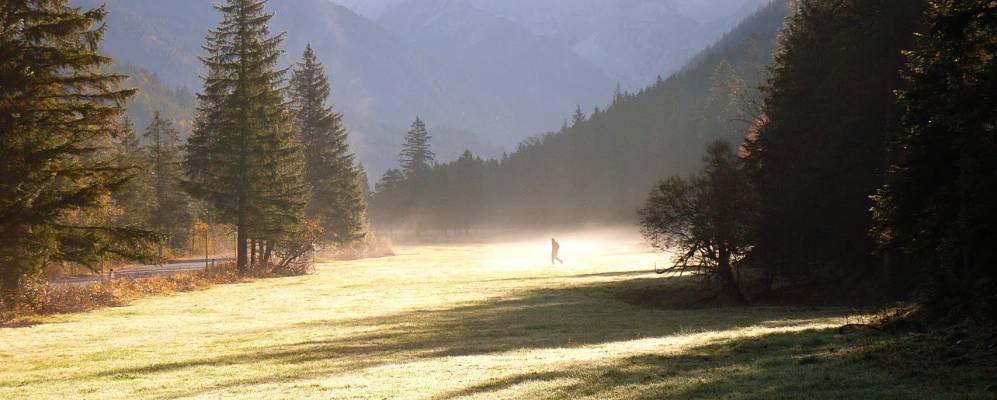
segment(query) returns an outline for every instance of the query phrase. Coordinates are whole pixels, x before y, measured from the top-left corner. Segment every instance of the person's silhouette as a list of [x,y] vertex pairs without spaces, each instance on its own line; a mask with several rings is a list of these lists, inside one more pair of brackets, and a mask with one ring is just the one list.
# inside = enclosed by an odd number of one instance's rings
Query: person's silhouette
[[562,261],[559,257],[558,259],[558,253],[560,246],[558,242],[553,238],[551,240],[551,263],[555,265],[555,261],[560,263],[563,264],[563,259]]

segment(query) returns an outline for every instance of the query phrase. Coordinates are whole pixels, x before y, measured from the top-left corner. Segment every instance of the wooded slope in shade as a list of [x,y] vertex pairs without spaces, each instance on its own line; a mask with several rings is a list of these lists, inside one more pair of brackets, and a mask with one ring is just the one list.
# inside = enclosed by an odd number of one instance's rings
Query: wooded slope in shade
[[[483,223],[518,226],[558,226],[598,222],[628,223],[634,221],[635,213],[653,184],[664,176],[690,173],[700,166],[702,149],[709,141],[720,138],[740,143],[748,129],[754,88],[761,84],[765,64],[770,60],[777,34],[789,12],[789,4],[784,1],[776,1],[755,13],[713,45],[682,71],[635,94],[618,91],[611,105],[586,115],[581,110],[559,131],[526,140],[512,153],[499,160],[470,162],[466,156],[457,162],[471,170],[461,173],[456,165],[441,165],[434,169],[430,186],[403,195],[412,197],[409,212],[398,215],[398,206],[374,207],[375,223],[414,224],[427,228],[460,228]],[[453,216],[444,204],[455,198],[475,198],[477,204],[467,207],[473,215]],[[460,180],[449,176],[482,175],[481,183],[462,188]],[[392,195],[381,195],[381,204],[398,204],[388,198]]]

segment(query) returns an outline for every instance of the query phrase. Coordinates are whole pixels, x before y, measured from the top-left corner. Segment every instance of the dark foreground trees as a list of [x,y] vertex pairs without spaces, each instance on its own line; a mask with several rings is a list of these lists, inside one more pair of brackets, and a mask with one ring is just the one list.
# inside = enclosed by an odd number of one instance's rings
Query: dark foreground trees
[[725,303],[740,303],[744,300],[734,273],[734,264],[745,256],[751,247],[750,232],[755,213],[755,204],[748,181],[731,146],[722,140],[709,144],[704,161],[706,165],[702,171],[686,179],[676,176],[662,182],[653,189],[644,207],[638,211],[643,235],[654,247],[663,251],[676,251],[674,270],[689,269],[703,273],[716,282],[720,290],[721,301]]
[[111,141],[124,131],[119,121],[126,100],[135,90],[121,89],[116,85],[125,77],[102,72],[112,60],[99,54],[98,48],[103,32],[101,25],[106,13],[103,8],[84,10],[69,7],[65,0],[3,2],[0,6],[0,164],[0,280],[3,294],[8,295],[16,289],[21,278],[50,262],[63,261],[92,265],[107,255],[141,258],[151,256],[147,251],[160,236],[136,228],[103,225],[85,217],[88,212],[106,203],[112,191],[128,179],[131,170],[117,161],[110,150]]
[[285,71],[277,68],[283,34],[271,35],[267,24],[272,15],[265,12],[263,0],[228,0],[217,8],[222,14],[222,22],[208,35],[206,47],[208,56],[201,58],[207,69],[204,91],[199,96],[198,116],[193,135],[188,143],[186,156],[187,188],[192,195],[213,206],[222,222],[233,224],[237,230],[237,263],[240,271],[245,272],[250,261],[249,240],[254,240],[252,249],[255,256],[258,240],[265,244],[263,254],[269,255],[274,246],[300,232],[302,228],[306,191],[303,181],[303,153],[291,124],[291,111],[286,102],[283,90]]
[[900,124],[900,110],[893,92],[903,86],[899,70],[904,66],[902,51],[910,48],[921,21],[925,2],[918,0],[814,0],[801,2],[784,27],[771,71],[772,76],[765,88],[764,110],[765,122],[748,144],[750,172],[759,197],[760,217],[756,229],[757,246],[754,256],[773,273],[795,280],[853,287],[862,286],[873,295],[888,293],[879,285],[892,282],[903,288],[903,276],[880,272],[881,260],[874,256],[875,243],[867,233],[872,226],[870,195],[883,183],[883,173],[889,163],[886,147]]
[[928,14],[928,25],[915,50],[910,53],[906,77],[909,87],[900,94],[904,126],[891,150],[896,163],[889,169],[886,183],[875,198],[876,236],[894,262],[911,273],[926,272],[923,276],[930,277],[932,309],[942,314],[956,313],[966,305],[993,318],[997,315],[997,143],[997,4],[989,0],[935,0]]

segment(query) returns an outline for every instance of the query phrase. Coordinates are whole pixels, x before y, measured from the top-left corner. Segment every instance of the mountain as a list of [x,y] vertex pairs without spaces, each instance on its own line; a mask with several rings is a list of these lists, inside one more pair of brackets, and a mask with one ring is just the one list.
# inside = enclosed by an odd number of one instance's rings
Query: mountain
[[[488,1],[480,0],[363,0],[346,4],[367,15],[363,16],[327,0],[269,0],[268,7],[275,15],[270,25],[273,32],[286,32],[284,65],[290,66],[299,56],[305,44],[310,42],[327,68],[333,88],[332,101],[343,114],[354,149],[374,177],[393,165],[403,135],[417,115],[427,122],[439,160],[451,160],[467,148],[485,156],[496,156],[528,136],[560,127],[567,112],[581,104],[586,109],[609,100],[617,83],[642,86],[669,68],[661,62],[683,62],[684,52],[673,53],[672,46],[697,47],[698,30],[718,36],[736,10],[682,9],[683,0],[659,0],[676,6],[653,14],[657,0]],[[181,94],[200,90],[202,42],[208,30],[216,25],[220,14],[205,0],[71,0],[72,5],[90,7],[106,4],[109,13],[103,49],[118,60],[157,78],[158,85]],[[656,24],[690,32],[659,40]],[[741,9],[759,0],[723,0],[723,8]],[[559,29],[547,29],[536,15],[546,15]],[[182,120],[193,113],[192,109],[176,115]],[[147,101],[132,107],[149,107],[157,102]],[[664,16],[678,15],[674,24]],[[659,61],[642,62],[641,57]]]
[[150,123],[155,112],[160,112],[163,117],[175,121],[184,136],[188,133],[193,125],[193,118],[196,105],[196,95],[186,88],[173,89],[164,85],[157,75],[139,67],[118,61],[110,68],[113,72],[129,76],[121,83],[126,87],[138,88],[139,92],[129,100],[127,114],[137,132],[141,133]]
[[[752,99],[758,99],[757,87],[765,80],[765,67],[771,63],[778,33],[790,11],[789,0],[775,0],[750,16],[712,45],[703,50],[678,72],[635,93],[619,93],[608,106],[572,119],[572,124],[556,132],[530,138],[519,145],[516,151],[498,160],[483,161],[468,157],[438,167],[424,180],[437,186],[422,193],[409,215],[397,216],[396,202],[376,194],[372,214],[376,220],[440,228],[466,227],[474,223],[484,226],[536,227],[569,226],[591,223],[630,223],[655,182],[673,175],[683,175],[700,169],[706,144],[716,139],[724,139],[735,145],[742,143],[751,126],[744,122],[756,118],[759,110],[752,110]],[[448,202],[455,198],[476,199],[458,209]],[[453,214],[461,210],[467,213],[458,219],[462,225],[454,226]],[[471,184],[460,180],[462,176],[482,176]]]
[[330,0],[383,23],[390,29],[395,29],[385,21],[387,15],[396,14],[401,10],[431,9],[440,3],[469,3],[480,11],[502,18],[535,35],[550,39],[598,68],[614,83],[620,83],[627,89],[641,88],[654,81],[657,76],[666,76],[676,71],[696,54],[744,18],[765,4],[766,0],[500,0]]
[[511,154],[489,173],[493,180],[482,185],[492,190],[483,196],[494,203],[481,208],[494,211],[493,222],[523,224],[567,224],[597,221],[631,222],[638,208],[655,182],[673,175],[683,175],[699,169],[705,145],[715,139],[725,139],[736,145],[743,141],[749,125],[738,120],[752,119],[756,115],[745,115],[756,87],[764,81],[764,68],[772,59],[778,33],[790,11],[789,0],[775,0],[746,19],[715,43],[704,50],[678,72],[634,94],[621,94],[606,108],[561,131],[524,142],[516,153]]
[[[517,110],[506,105],[514,102],[475,90],[473,80],[463,71],[440,62],[371,21],[325,0],[271,0],[267,5],[275,15],[270,25],[273,32],[286,32],[284,64],[289,66],[298,58],[306,43],[311,43],[328,70],[333,88],[333,102],[344,115],[354,149],[371,172],[376,173],[394,165],[401,138],[417,115],[426,120],[433,135],[435,149],[442,159],[454,158],[466,148],[474,148],[490,154],[500,154],[502,141],[492,139],[517,134],[525,137],[537,129],[517,120]],[[95,7],[105,3],[109,11],[103,49],[122,63],[135,66],[155,75],[167,87],[186,87],[193,91],[200,89],[202,42],[208,30],[216,25],[220,14],[211,7],[211,2],[202,0],[72,0],[74,6]]]
[[[598,68],[552,39],[534,34],[513,22],[480,9],[468,0],[424,0],[404,3],[381,16],[377,22],[449,66],[465,72],[472,79],[474,92],[492,94],[503,100],[520,125],[545,130],[553,129],[563,123],[562,116],[580,104],[588,110],[606,100],[616,84]],[[499,143],[510,147],[524,137],[514,137]]]

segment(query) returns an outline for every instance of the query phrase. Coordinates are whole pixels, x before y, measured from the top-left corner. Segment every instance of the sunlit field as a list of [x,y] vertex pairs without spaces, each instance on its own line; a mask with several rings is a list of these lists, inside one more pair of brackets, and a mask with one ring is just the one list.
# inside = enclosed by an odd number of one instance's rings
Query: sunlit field
[[924,386],[917,377],[897,377],[856,352],[877,348],[882,339],[870,334],[838,335],[835,328],[860,317],[839,309],[789,308],[746,308],[660,311],[621,301],[621,294],[633,288],[689,284],[663,280],[652,272],[654,264],[668,262],[641,245],[635,234],[559,235],[565,265],[549,265],[549,236],[510,243],[396,246],[396,257],[345,262],[321,262],[313,275],[222,286],[198,292],[144,299],[125,306],[88,313],[53,317],[31,327],[0,329],[0,398],[171,399],[175,398],[320,399],[584,398],[599,399],[666,398],[794,398],[806,391],[808,398],[939,398],[942,389]]

